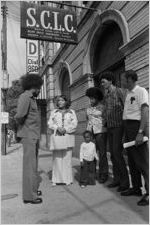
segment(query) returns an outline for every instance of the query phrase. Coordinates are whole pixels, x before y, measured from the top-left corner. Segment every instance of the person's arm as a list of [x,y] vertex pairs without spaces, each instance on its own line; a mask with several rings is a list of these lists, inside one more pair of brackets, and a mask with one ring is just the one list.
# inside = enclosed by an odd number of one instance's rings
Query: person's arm
[[70,134],[75,132],[77,127],[78,122],[76,114],[74,110],[69,110],[71,111],[70,115],[71,121],[67,126],[66,128],[65,126],[65,129],[66,133]]
[[54,132],[55,134],[58,128],[59,127],[55,118],[56,114],[55,116],[55,110],[53,110],[50,115],[50,117],[48,121],[48,125],[51,131],[52,129]]
[[15,116],[15,121],[16,119],[17,124],[23,124],[26,116],[27,116],[29,109],[30,104],[30,100],[31,100],[29,96],[25,95],[22,94],[19,99],[18,102],[17,108],[17,112]]
[[80,164],[82,167],[83,163],[83,144],[81,144],[80,149]]
[[124,106],[126,96],[126,93],[123,89],[119,88],[117,88],[117,94],[123,110]]
[[138,101],[139,101],[139,106],[141,109],[141,117],[139,129],[138,133],[136,137],[136,145],[139,145],[143,143],[143,141],[144,131],[147,125],[149,116],[149,112],[148,99],[148,91],[147,93],[146,89],[143,88],[141,91],[141,93],[140,93]]
[[99,159],[98,156],[96,152],[96,147],[94,143],[94,156],[96,159],[97,161]]
[[138,133],[136,137],[136,145],[139,145],[143,143],[143,141],[144,131],[147,124],[149,111],[149,108],[147,104],[143,104],[141,107],[141,118],[140,125]]
[[88,112],[89,109],[87,109],[86,114],[86,129],[92,132],[92,125],[89,119]]

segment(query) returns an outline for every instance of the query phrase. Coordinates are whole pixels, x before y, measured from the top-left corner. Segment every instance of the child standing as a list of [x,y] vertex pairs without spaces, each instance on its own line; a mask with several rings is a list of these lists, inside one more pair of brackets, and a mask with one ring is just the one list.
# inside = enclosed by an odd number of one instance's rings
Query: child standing
[[101,90],[99,88],[95,87],[92,87],[88,89],[87,88],[86,95],[90,100],[90,106],[87,110],[87,130],[89,130],[92,132],[95,139],[96,145],[96,149],[99,155],[99,173],[98,175],[99,183],[104,183],[107,181],[108,177],[108,163],[106,150],[107,142],[107,132],[105,116],[105,107],[103,101],[103,94]]
[[89,131],[85,131],[83,134],[83,135],[85,142],[82,143],[80,147],[80,160],[81,166],[80,183],[81,187],[83,188],[87,185],[95,185],[95,164],[94,159],[98,160],[98,157],[96,151],[96,147],[94,143],[92,141],[92,133]]

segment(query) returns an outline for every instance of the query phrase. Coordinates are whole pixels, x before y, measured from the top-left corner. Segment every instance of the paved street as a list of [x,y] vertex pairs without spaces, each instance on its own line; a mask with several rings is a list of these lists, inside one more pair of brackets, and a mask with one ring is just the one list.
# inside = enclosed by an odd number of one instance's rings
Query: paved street
[[1,223],[4,224],[91,224],[148,224],[148,219],[149,211],[148,207],[140,207],[135,204],[139,198],[137,197],[125,197],[121,196],[113,189],[109,189],[104,185],[97,183],[96,186],[89,186],[82,190],[78,184],[79,170],[79,160],[73,157],[73,170],[75,179],[73,185],[67,187],[65,186],[60,186],[52,187],[51,180],[51,173],[52,165],[50,152],[40,150],[39,159],[39,171],[41,178],[40,190],[43,192],[43,203],[38,205],[23,204],[22,199],[22,149],[21,145],[15,144],[14,146],[9,148],[7,156],[1,156],[1,173],[2,177],[1,182],[1,193],[2,197],[1,208]]

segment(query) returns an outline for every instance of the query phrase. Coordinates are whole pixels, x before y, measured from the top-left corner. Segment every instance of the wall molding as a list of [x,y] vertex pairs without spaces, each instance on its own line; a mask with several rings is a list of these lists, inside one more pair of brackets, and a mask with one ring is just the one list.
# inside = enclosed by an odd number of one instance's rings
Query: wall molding
[[73,89],[77,87],[82,85],[83,84],[87,82],[88,83],[93,81],[93,74],[91,73],[87,73],[81,76],[70,85],[70,88]]
[[119,50],[125,55],[123,56],[127,56],[136,50],[144,45],[149,42],[149,28],[147,28],[139,34],[133,39],[129,42],[119,48]]

